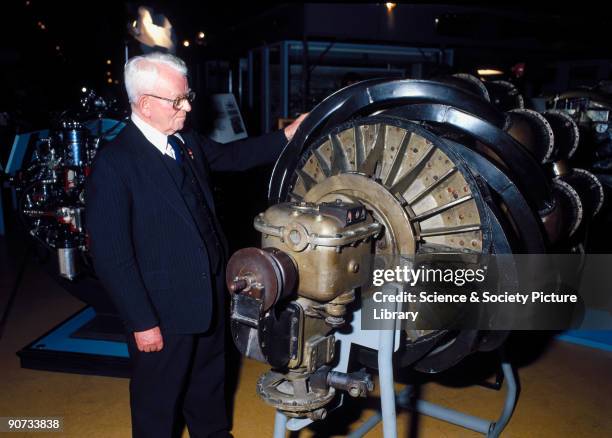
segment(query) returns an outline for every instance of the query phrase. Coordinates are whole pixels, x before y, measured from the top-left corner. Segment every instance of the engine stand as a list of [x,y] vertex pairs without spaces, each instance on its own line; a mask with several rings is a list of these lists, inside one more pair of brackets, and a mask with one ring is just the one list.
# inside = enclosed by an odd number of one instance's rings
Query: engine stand
[[[350,438],[357,438],[362,437],[382,420],[384,438],[395,438],[397,434],[395,426],[395,403],[400,407],[410,409],[415,412],[436,418],[482,434],[488,438],[498,438],[508,423],[517,404],[518,392],[518,383],[511,364],[505,361],[501,365],[503,374],[507,387],[503,409],[497,421],[493,421],[473,416],[469,414],[445,407],[420,399],[414,399],[413,392],[414,387],[410,385],[395,395],[395,402],[391,408],[385,408],[384,400],[389,396],[383,393],[383,389],[387,387],[393,388],[393,380],[385,376],[386,384],[382,384],[383,374],[380,374],[381,386],[381,397],[382,413],[378,413],[369,418],[363,425],[349,435]],[[386,426],[388,421],[394,421],[390,428]],[[379,367],[381,357],[379,353]]]
[[[396,407],[410,409],[417,413],[427,415],[480,433],[489,438],[497,438],[508,424],[517,402],[519,389],[512,365],[506,361],[502,362],[501,368],[507,388],[503,409],[497,421],[493,421],[481,418],[462,412],[444,407],[424,400],[414,399],[413,388],[412,384],[395,395],[392,361],[395,345],[397,330],[379,330],[378,362],[381,403],[381,411],[371,417],[362,425],[347,437],[352,438],[359,438],[364,436],[381,421],[383,422],[383,437],[388,438],[397,438]],[[302,428],[313,422],[307,419],[289,419],[278,411],[275,418],[274,438],[284,438],[286,429],[294,431]],[[361,331],[359,326],[355,328],[357,332]],[[356,315],[355,322],[361,319]],[[345,341],[344,348],[349,343]]]

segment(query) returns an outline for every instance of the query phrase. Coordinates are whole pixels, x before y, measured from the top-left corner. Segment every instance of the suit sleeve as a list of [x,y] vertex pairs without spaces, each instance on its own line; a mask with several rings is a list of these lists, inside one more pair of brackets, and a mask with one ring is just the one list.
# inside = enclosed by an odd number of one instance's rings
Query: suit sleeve
[[199,137],[199,142],[209,166],[212,171],[241,171],[262,165],[271,164],[277,159],[287,142],[283,129],[269,134],[261,136],[224,144],[219,143],[207,138]]
[[90,247],[96,273],[115,304],[128,330],[133,331],[143,331],[157,326],[159,322],[138,268],[132,243],[131,228],[131,196],[127,187],[109,161],[104,153],[99,153],[86,185],[86,210]]

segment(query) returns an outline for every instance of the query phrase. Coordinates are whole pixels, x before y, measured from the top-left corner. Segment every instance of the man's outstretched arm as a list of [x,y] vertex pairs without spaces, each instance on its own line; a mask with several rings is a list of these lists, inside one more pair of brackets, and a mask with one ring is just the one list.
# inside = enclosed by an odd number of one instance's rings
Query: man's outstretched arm
[[292,139],[299,126],[308,114],[302,114],[293,122],[282,130],[279,130],[272,133],[225,144],[218,143],[212,140],[207,139],[200,141],[206,160],[212,171],[240,171],[259,166],[273,163],[278,157],[287,143]]

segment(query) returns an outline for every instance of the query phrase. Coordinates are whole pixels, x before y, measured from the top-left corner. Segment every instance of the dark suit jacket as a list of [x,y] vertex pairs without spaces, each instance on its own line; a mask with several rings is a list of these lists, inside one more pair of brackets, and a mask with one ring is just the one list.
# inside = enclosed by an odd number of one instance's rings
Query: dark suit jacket
[[[207,248],[180,192],[163,161],[162,155],[131,121],[116,138],[98,153],[86,186],[86,219],[95,271],[113,300],[129,331],[141,331],[159,325],[169,333],[198,333],[206,331],[210,324],[212,305],[212,282]],[[181,133],[187,148],[193,152],[196,173],[210,208],[214,212],[213,199],[209,183],[209,171],[238,171],[273,162],[279,154],[286,142],[283,131],[269,135],[223,145],[199,136],[192,132]]]

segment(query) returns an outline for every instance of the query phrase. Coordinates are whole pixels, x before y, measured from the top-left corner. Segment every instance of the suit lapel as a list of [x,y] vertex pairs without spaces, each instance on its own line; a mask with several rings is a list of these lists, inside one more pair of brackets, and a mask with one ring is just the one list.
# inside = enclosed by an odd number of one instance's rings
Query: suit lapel
[[159,193],[169,204],[197,234],[200,235],[196,225],[181,193],[167,167],[164,163],[162,155],[144,136],[137,127],[130,122],[126,128],[132,128],[133,141],[131,143],[137,156],[138,166],[145,178]]

